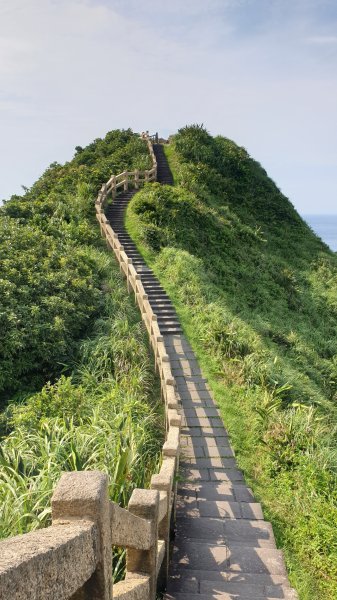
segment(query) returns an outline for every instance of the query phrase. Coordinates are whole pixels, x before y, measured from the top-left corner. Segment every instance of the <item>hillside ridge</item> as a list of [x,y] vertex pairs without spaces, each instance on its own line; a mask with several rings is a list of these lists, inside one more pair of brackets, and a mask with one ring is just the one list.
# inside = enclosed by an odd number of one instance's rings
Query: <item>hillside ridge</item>
[[[180,598],[202,598],[207,589],[207,598],[216,593],[218,598],[229,598],[228,594],[235,594],[236,598],[258,598],[262,600],[274,597],[290,600],[298,598],[296,592],[290,588],[282,555],[276,547],[271,525],[264,521],[261,505],[255,501],[251,490],[245,485],[242,473],[237,467],[232,447],[207,383],[203,377],[193,351],[182,332],[174,309],[166,293],[140,254],[124,228],[124,212],[137,191],[126,191],[121,193],[105,211],[113,230],[141,280],[162,334],[175,384],[179,411],[182,416],[180,464],[180,480],[178,486],[175,513],[176,517],[173,553],[169,566],[169,576],[165,599],[176,600]],[[162,148],[156,143],[153,147],[157,162],[157,180],[159,185],[170,185],[174,182]]]
[[202,126],[187,126],[179,131],[164,148],[174,177],[175,187],[153,184],[138,193],[131,201],[126,216],[127,230],[172,300],[183,328],[207,378],[236,451],[237,460],[254,492],[274,526],[278,545],[284,549],[292,583],[297,589],[301,598],[334,598],[337,591],[334,581],[337,553],[336,543],[331,543],[337,515],[335,456],[337,374],[336,369],[337,266],[336,256],[315,235],[273,183],[259,164],[233,142],[220,136],[212,138]]

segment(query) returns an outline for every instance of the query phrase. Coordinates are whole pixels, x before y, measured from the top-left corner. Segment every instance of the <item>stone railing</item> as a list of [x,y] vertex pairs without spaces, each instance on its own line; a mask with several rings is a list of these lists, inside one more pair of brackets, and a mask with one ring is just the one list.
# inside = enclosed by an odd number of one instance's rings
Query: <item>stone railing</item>
[[[127,511],[108,499],[108,476],[98,471],[82,471],[63,474],[52,497],[52,526],[47,528],[5,540],[0,543],[0,600],[69,600],[108,600],[112,598],[145,600],[155,598],[158,576],[165,578],[167,541],[169,528],[170,502],[169,491],[154,489],[137,489],[133,491]],[[127,580],[112,586],[112,549],[113,545],[127,547]],[[155,477],[152,487],[162,488],[167,479],[161,470],[161,475]],[[166,463],[165,474],[173,478],[174,470]]]
[[109,198],[109,194],[113,200],[121,188],[124,192],[130,188],[138,189],[142,184],[153,181],[156,181],[157,175],[157,164],[152,145],[152,138],[155,136],[149,136],[146,134],[142,134],[142,137],[147,144],[152,162],[152,168],[148,170],[142,171],[137,170],[131,171],[125,171],[117,175],[112,175],[110,179],[104,184],[103,184],[96,201],[96,214],[99,215],[99,207],[104,208]]
[[[162,463],[159,473],[152,476],[150,489],[134,489],[127,510],[108,500],[108,476],[98,471],[67,472],[63,474],[52,496],[52,525],[47,528],[4,540],[0,544],[0,600],[69,600],[109,600],[114,597],[123,600],[154,600],[158,589],[164,587],[168,572],[170,527],[173,516],[177,472],[179,463],[179,442],[181,417],[178,412],[179,405],[169,361],[155,315],[151,307],[139,276],[106,218],[103,210],[110,195],[115,198],[119,188],[127,189],[131,184],[137,189],[143,182],[156,180],[157,167],[150,136],[144,135],[153,163],[152,169],[142,172],[138,171],[126,172],[112,177],[101,189],[95,204],[97,218],[103,235],[116,256],[119,265],[127,280],[128,291],[133,291],[149,335],[161,381],[161,395],[165,405],[166,427],[166,437],[162,452]],[[114,585],[112,581],[112,546],[127,548],[126,579]]]

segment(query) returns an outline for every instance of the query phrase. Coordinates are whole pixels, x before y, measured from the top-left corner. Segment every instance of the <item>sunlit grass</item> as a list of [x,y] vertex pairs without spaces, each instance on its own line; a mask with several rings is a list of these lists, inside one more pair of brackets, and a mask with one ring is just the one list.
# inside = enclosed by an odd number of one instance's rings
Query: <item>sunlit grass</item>
[[[0,454],[0,538],[24,533],[49,524],[51,495],[63,471],[98,469],[108,474],[110,498],[125,507],[134,488],[147,487],[153,473],[158,470],[163,439],[163,423],[159,381],[154,373],[153,358],[150,353],[146,334],[132,300],[127,294],[124,282],[118,272],[112,257],[108,257],[110,280],[105,282],[106,296],[105,309],[96,323],[92,336],[82,342],[78,357],[69,375],[63,376],[53,384],[47,384],[40,392],[30,396],[21,403],[10,403],[2,418],[2,426],[5,434],[2,440]],[[115,550],[114,572],[116,580],[122,576],[124,565],[124,552]]]

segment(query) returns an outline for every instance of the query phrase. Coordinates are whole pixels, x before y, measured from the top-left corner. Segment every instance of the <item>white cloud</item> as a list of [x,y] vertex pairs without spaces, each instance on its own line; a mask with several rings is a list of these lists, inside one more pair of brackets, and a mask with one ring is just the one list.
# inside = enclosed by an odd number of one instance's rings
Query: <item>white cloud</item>
[[[114,0],[13,0],[4,11],[0,7],[0,34],[3,32],[0,91],[0,114],[2,135],[0,139],[5,177],[1,178],[0,198],[15,191],[21,183],[29,185],[51,161],[70,159],[74,145],[83,145],[113,128],[130,126],[137,130],[147,129],[171,132],[188,122],[204,122],[213,133],[222,133],[246,146],[253,156],[264,164],[282,187],[291,189],[297,166],[334,164],[337,127],[335,99],[337,95],[336,58],[331,52],[322,59],[318,41],[303,45],[303,40],[318,39],[310,19],[302,17],[281,22],[273,15],[269,24],[253,33],[239,30],[239,17],[234,21],[231,16],[238,5],[253,6],[258,0],[240,2],[213,0],[210,4],[200,0],[161,2],[152,0],[119,2]],[[326,205],[336,200],[331,190],[331,198],[326,198]],[[301,195],[294,186],[300,206]],[[279,9],[285,5],[275,2]],[[254,17],[262,20],[263,14]]]
[[5,75],[10,75],[19,74],[33,66],[32,59],[34,45],[28,40],[18,39],[17,36],[7,36],[5,35],[0,37],[0,74]]

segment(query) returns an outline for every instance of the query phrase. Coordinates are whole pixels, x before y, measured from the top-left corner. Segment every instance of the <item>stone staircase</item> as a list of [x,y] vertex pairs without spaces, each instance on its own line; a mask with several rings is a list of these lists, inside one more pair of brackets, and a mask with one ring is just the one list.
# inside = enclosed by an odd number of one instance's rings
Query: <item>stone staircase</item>
[[157,317],[159,329],[162,335],[175,334],[179,334],[182,330],[173,306],[168,296],[151,269],[146,264],[131,238],[126,231],[123,224],[124,211],[128,203],[135,192],[129,191],[121,194],[116,202],[107,209],[106,214],[114,230],[118,234],[118,238],[123,245],[125,251],[132,260],[135,268],[140,277],[152,308]]
[[165,155],[163,147],[161,144],[153,144],[153,148],[157,163],[157,181],[162,184],[173,185],[173,177]]
[[[176,507],[175,537],[172,549],[168,584],[164,600],[277,600],[294,600],[299,597],[289,584],[282,554],[276,547],[271,524],[265,521],[260,504],[256,502],[251,491],[245,484],[242,472],[238,469],[228,435],[206,381],[203,377],[194,353],[183,334],[175,311],[169,298],[152,271],[146,264],[123,225],[124,211],[134,191],[122,193],[106,213],[113,228],[140,276],[154,312],[158,315],[158,323],[164,342],[182,406],[183,427],[181,434],[181,470]],[[155,143],[153,147],[157,162],[157,178],[160,183],[173,184],[173,179],[161,145]]]
[[281,551],[276,549],[271,523],[264,521],[261,505],[256,502],[251,491],[245,484],[242,473],[237,467],[229,438],[207,384],[201,373],[193,351],[183,335],[166,336],[165,342],[182,405],[183,424],[181,439],[181,480],[178,487],[178,496],[176,508],[176,531],[172,554],[166,600],[208,600],[212,599],[233,600],[269,600],[273,599],[295,600],[298,594],[290,588]]

